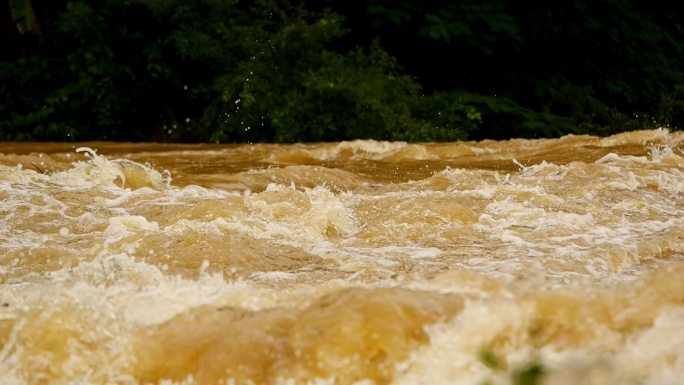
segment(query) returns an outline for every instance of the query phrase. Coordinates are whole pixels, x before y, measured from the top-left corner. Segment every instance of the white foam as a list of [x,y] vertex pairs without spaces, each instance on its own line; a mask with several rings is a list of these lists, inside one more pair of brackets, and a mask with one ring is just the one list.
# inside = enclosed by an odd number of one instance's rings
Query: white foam
[[133,232],[140,231],[156,232],[159,231],[159,225],[155,222],[148,222],[146,218],[141,216],[118,216],[109,218],[109,225],[105,231],[106,233],[119,236],[129,234]]

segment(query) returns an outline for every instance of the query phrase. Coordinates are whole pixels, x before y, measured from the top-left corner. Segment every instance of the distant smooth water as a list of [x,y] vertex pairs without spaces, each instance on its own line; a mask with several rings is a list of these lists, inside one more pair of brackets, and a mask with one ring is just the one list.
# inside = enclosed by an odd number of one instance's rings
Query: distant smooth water
[[0,384],[486,384],[516,384],[516,377],[532,364],[543,367],[543,384],[680,384],[684,376],[684,133],[656,130],[625,133],[609,137],[569,136],[558,139],[415,144],[369,141],[287,145],[183,145],[104,143],[64,144],[0,143]]

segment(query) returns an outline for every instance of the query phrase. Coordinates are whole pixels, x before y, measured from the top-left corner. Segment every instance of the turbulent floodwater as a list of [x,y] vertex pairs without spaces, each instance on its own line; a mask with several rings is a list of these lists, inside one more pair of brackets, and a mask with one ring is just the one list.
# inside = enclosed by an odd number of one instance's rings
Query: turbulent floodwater
[[627,133],[605,138],[571,136],[553,140],[486,141],[443,144],[413,144],[366,141],[303,145],[173,145],[92,143],[82,144],[0,143],[0,384],[474,384],[524,384],[538,373],[543,384],[681,384],[684,377],[684,133],[658,130]]

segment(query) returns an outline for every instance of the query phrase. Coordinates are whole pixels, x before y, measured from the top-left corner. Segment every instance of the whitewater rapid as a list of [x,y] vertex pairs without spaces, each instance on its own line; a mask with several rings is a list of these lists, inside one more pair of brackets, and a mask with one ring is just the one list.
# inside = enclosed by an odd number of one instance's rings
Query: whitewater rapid
[[414,144],[370,141],[284,145],[189,145],[94,143],[0,143],[0,384],[521,384],[524,376],[536,377],[539,384],[680,384],[684,374],[684,133],[661,130],[629,132],[609,137],[569,136],[557,139]]

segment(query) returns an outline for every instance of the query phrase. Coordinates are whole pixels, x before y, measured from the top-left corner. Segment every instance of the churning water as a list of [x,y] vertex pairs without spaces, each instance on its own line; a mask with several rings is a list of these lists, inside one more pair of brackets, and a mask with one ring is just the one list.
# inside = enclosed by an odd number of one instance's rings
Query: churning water
[[559,139],[417,144],[364,141],[302,145],[170,145],[91,143],[81,145],[0,143],[0,384],[522,384],[536,375],[543,384],[681,384],[684,378],[684,133],[659,130],[626,133],[605,138],[570,136]]

